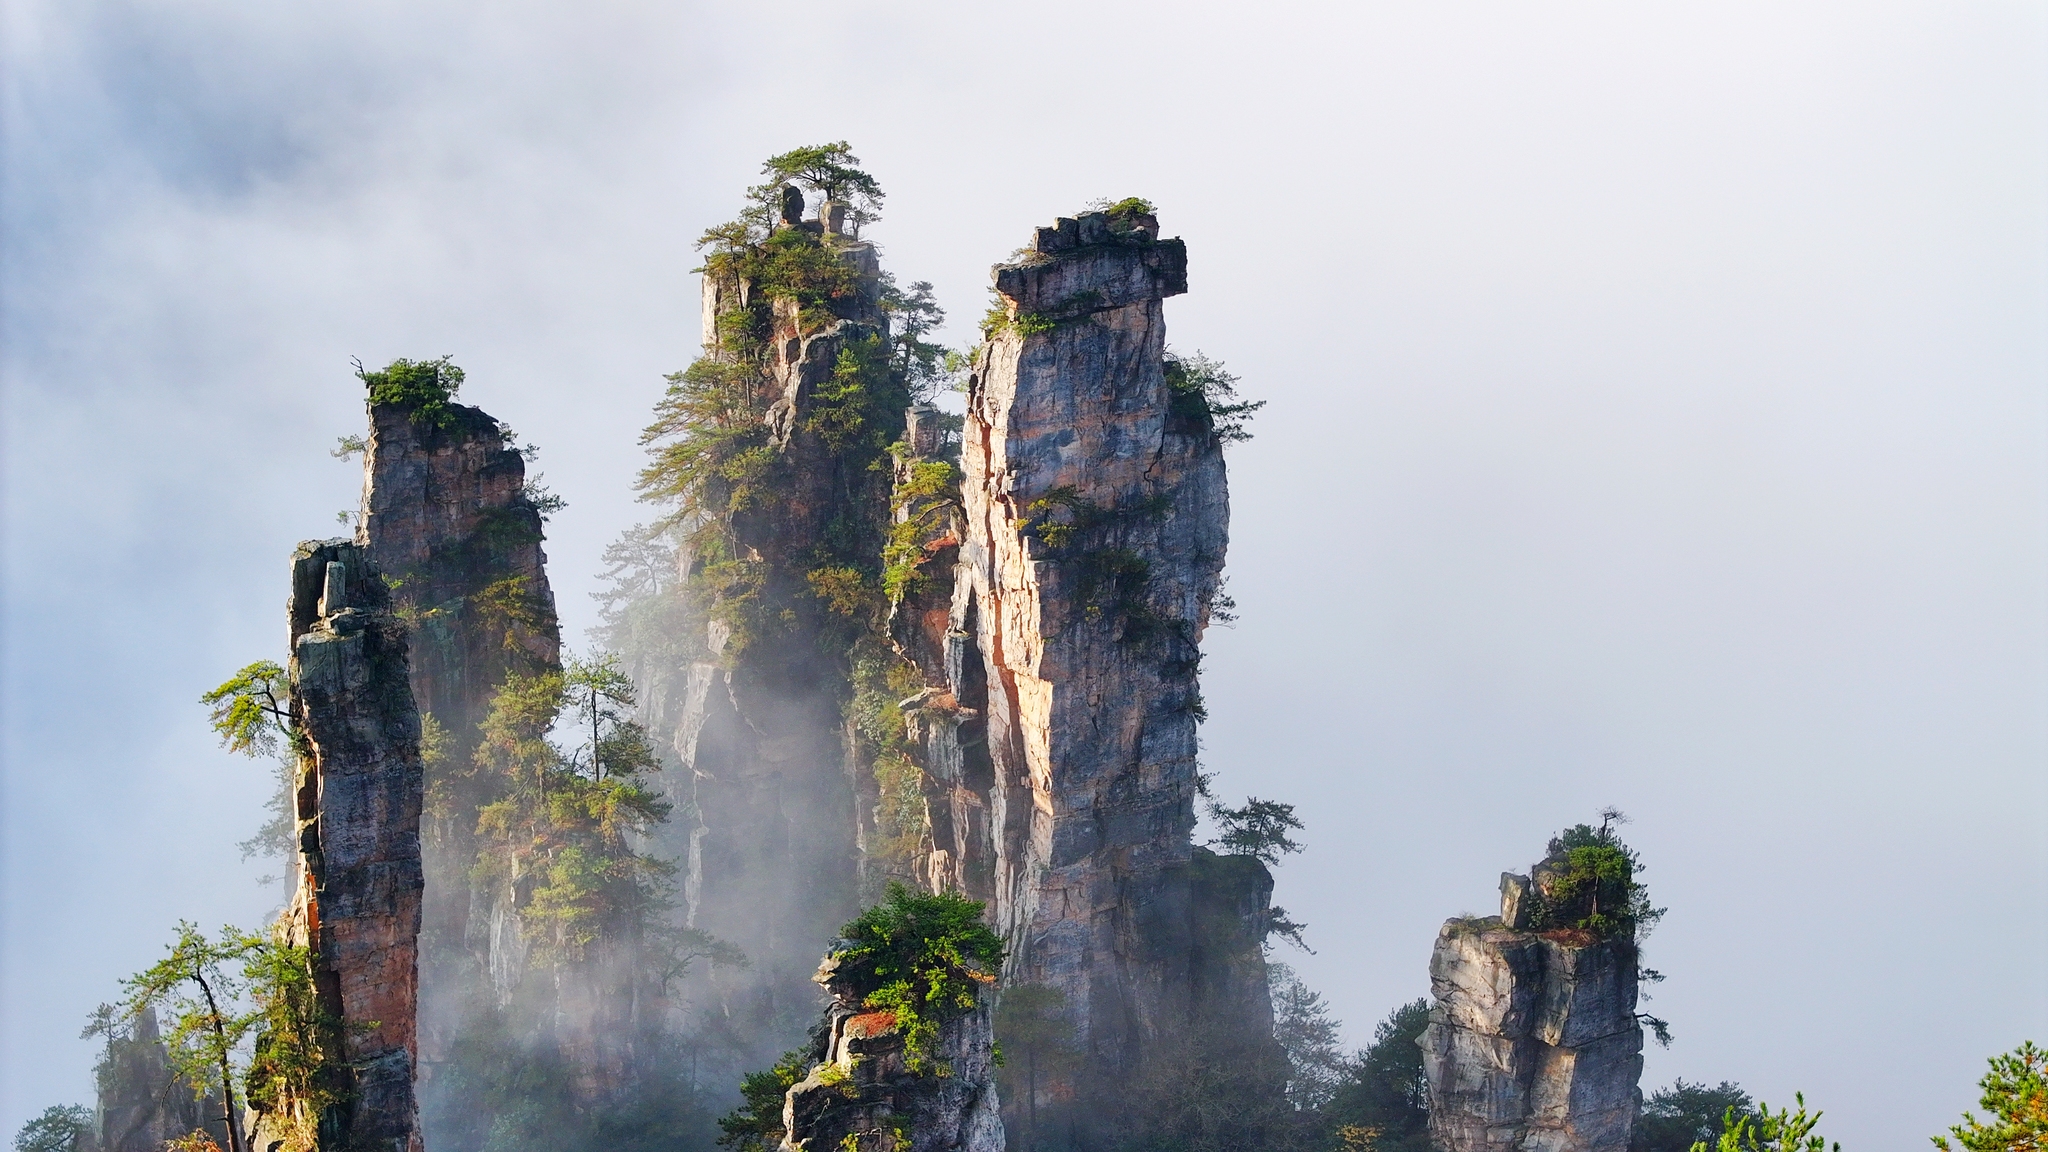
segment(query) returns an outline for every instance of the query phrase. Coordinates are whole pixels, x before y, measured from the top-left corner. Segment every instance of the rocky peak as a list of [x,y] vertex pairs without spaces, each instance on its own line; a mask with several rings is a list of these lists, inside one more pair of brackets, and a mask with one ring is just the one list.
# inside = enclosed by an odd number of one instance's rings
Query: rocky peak
[[[1253,1036],[1248,1076],[1276,1058],[1260,947],[1270,877],[1240,877],[1192,845],[1200,698],[1195,667],[1227,548],[1227,491],[1220,440],[1171,420],[1162,300],[1187,290],[1185,246],[1147,213],[1086,212],[1037,229],[1025,258],[993,269],[998,300],[974,365],[962,438],[959,532],[951,589],[898,605],[897,644],[922,667],[929,689],[904,704],[930,785],[930,884],[986,899],[1012,951],[1005,982],[1052,988],[1087,1059],[1072,1079],[1050,1078],[1038,1087],[1048,1101],[1091,1101],[1195,1033]],[[1116,1124],[1107,1100],[1083,1107],[1086,1127]]]
[[1602,939],[1580,929],[1528,932],[1537,891],[1528,876],[1502,874],[1500,917],[1449,920],[1441,928],[1429,967],[1435,1004],[1421,1041],[1429,1089],[1431,1135],[1446,1152],[1626,1152],[1640,1102],[1643,1032],[1637,1016],[1638,977],[1636,945],[1627,937]]
[[300,847],[295,889],[281,927],[288,941],[313,950],[315,991],[340,1040],[346,1103],[319,1124],[339,1135],[335,1146],[418,1152],[422,1147],[415,1093],[418,948],[424,879],[419,831],[424,779],[420,755],[420,721],[409,684],[408,629],[392,615],[389,589],[364,547],[346,540],[303,543],[293,557],[289,610],[293,707],[305,742],[296,795]]

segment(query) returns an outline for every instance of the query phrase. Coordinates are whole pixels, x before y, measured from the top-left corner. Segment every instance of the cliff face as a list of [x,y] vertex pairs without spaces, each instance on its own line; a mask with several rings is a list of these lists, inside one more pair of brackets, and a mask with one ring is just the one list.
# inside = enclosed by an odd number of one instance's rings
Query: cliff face
[[[855,910],[860,872],[855,794],[867,770],[857,759],[845,707],[849,692],[845,660],[824,636],[839,624],[819,615],[809,575],[829,546],[878,554],[880,538],[864,542],[863,510],[887,504],[888,475],[850,466],[820,421],[821,391],[832,387],[846,357],[888,342],[888,320],[877,305],[881,272],[873,245],[826,233],[823,241],[855,273],[857,289],[827,318],[804,314],[792,299],[773,299],[759,396],[773,494],[725,518],[730,550],[751,581],[744,608],[728,603],[694,603],[691,637],[677,672],[654,672],[670,689],[650,694],[651,709],[671,732],[675,766],[664,778],[664,791],[689,805],[668,846],[683,867],[682,889],[688,924],[735,943],[753,959],[754,969],[729,984],[728,1010],[744,1010],[757,1044],[798,1029],[811,1008],[805,960]],[[707,274],[703,287],[704,346],[720,348],[720,326],[753,300],[755,285]],[[762,605],[783,609],[751,624],[737,617]],[[686,574],[705,563],[684,551]],[[736,628],[743,633],[744,651],[734,652]]]
[[935,1068],[916,1072],[908,1066],[905,1038],[892,1013],[868,1011],[857,994],[835,980],[830,959],[813,978],[833,996],[823,1020],[824,1053],[806,1078],[787,1093],[783,1122],[787,1135],[784,1147],[799,1152],[838,1152],[849,1148],[867,1152],[1002,1152],[1005,1143],[995,1084],[994,1043],[988,993],[978,994],[976,1007],[942,1025],[932,1056]]
[[510,992],[525,970],[517,917],[508,893],[476,889],[471,881],[477,808],[487,799],[467,773],[492,696],[510,673],[531,675],[560,667],[560,638],[544,560],[541,519],[525,492],[525,461],[507,442],[498,422],[480,409],[450,404],[446,423],[421,421],[408,405],[371,404],[361,515],[356,541],[388,580],[397,613],[411,628],[411,687],[420,710],[435,719],[445,742],[429,771],[432,796],[424,831],[426,869],[436,880],[426,894],[423,931],[421,1043],[428,1071],[444,1059],[455,1031],[482,991]]
[[1519,922],[1530,885],[1525,877],[1506,877],[1503,919],[1451,920],[1441,929],[1430,964],[1435,1004],[1422,1039],[1432,1135],[1445,1152],[1623,1152],[1628,1146],[1639,1102],[1643,1035],[1637,1016],[1637,954],[1627,939],[1598,940],[1577,931],[1537,933],[1504,926]]
[[289,611],[295,708],[306,746],[297,791],[300,849],[297,885],[284,922],[290,943],[313,948],[315,994],[336,1026],[347,1081],[338,1115],[321,1123],[323,1147],[419,1152],[422,1146],[414,1093],[417,950],[424,882],[419,835],[423,785],[419,718],[409,686],[407,628],[389,613],[389,592],[362,547],[345,541],[304,543],[294,555]]
[[1184,244],[1160,238],[1152,216],[1091,213],[1038,230],[1028,257],[994,272],[1004,314],[976,360],[962,441],[962,531],[942,630],[932,597],[898,606],[899,644],[923,665],[929,690],[909,702],[933,801],[930,883],[986,899],[1012,951],[1005,982],[1056,989],[1086,1061],[1072,1080],[1040,1086],[1048,1100],[1087,1100],[1206,1032],[1254,1038],[1248,1076],[1275,1058],[1260,948],[1271,881],[1257,861],[1244,861],[1256,878],[1191,845],[1197,787],[1198,649],[1225,558],[1228,506],[1221,444],[1204,423],[1177,417],[1165,370],[1162,300],[1187,289]]
[[506,442],[500,424],[478,408],[452,405],[447,426],[417,421],[408,408],[394,404],[371,405],[360,525],[356,537],[380,570],[395,580],[394,594],[415,627],[412,681],[420,710],[433,715],[455,739],[470,738],[507,671],[532,671],[559,666],[560,636],[545,568],[540,515],[525,494],[524,458]]

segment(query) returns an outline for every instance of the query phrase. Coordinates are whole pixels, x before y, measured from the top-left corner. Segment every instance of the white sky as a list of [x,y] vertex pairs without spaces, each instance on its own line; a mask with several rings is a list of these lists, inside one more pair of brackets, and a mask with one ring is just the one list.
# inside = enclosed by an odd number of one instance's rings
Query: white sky
[[628,497],[638,434],[662,381],[695,353],[694,236],[730,214],[767,153],[847,137],[890,193],[878,238],[899,277],[934,279],[962,340],[983,305],[986,269],[1054,217],[1098,196],[1147,195],[1191,249],[1191,294],[1168,305],[1173,344],[1223,358],[1269,406],[1232,459],[1238,625],[1209,642],[1207,757],[1221,788],[1300,804],[1310,850],[1282,867],[1279,894],[1319,952],[1289,958],[1363,1042],[1386,1010],[1425,991],[1428,947],[1444,916],[1489,908],[1498,871],[1527,865],[1553,830],[1618,803],[1669,916],[1649,945],[1677,1045],[1650,1055],[1646,1084],[1733,1078],[1775,1103],[1802,1089],[1850,1152],[1916,1148],[1975,1100],[1984,1056],[2048,1034],[2048,598],[2048,10],[2035,3],[1339,4],[693,4],[4,0],[4,760],[0,869],[0,1136],[48,1104],[90,1099],[84,1014],[154,956],[177,918],[256,924],[269,904],[232,846],[258,822],[263,769],[215,750],[195,697],[245,661],[281,655],[287,553],[354,502],[357,471],[324,453],[363,421],[349,362],[452,354],[471,374],[463,394],[540,444],[546,481],[569,500],[548,548],[570,636],[581,639],[602,545],[642,514]]

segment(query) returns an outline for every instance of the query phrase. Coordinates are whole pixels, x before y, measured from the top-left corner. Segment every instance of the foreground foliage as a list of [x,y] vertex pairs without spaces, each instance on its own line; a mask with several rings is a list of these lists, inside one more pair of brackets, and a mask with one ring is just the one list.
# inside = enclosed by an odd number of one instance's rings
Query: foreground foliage
[[95,1146],[93,1109],[78,1105],[56,1105],[45,1109],[43,1113],[27,1122],[14,1136],[13,1145],[15,1152],[89,1152]]
[[[1809,1115],[1802,1094],[1795,1094],[1797,1113],[1784,1108],[1773,1114],[1767,1104],[1761,1104],[1755,1114],[1740,1115],[1732,1105],[1724,1114],[1723,1131],[1713,1143],[1702,1140],[1693,1144],[1690,1152],[1829,1152],[1830,1144],[1814,1131],[1823,1113],[1815,1112]],[[1832,1145],[1834,1152],[1839,1152],[1839,1142]]]
[[841,939],[831,952],[840,976],[861,995],[866,1008],[894,1013],[906,1040],[908,1067],[919,1072],[930,1066],[941,1026],[975,1007],[981,987],[994,984],[1005,954],[1001,939],[982,922],[983,904],[952,893],[924,894],[892,882],[883,901],[842,927]]
[[[1979,1105],[1988,1112],[1988,1121],[1979,1121],[1974,1114],[1966,1113],[1960,1123],[1949,1130],[1964,1152],[2041,1152],[2048,1147],[2048,1054],[2029,1041],[2010,1052],[1990,1058],[1990,1070],[1978,1083],[1983,1092]],[[1952,1152],[1948,1138],[1936,1136],[1932,1142],[1944,1152]]]

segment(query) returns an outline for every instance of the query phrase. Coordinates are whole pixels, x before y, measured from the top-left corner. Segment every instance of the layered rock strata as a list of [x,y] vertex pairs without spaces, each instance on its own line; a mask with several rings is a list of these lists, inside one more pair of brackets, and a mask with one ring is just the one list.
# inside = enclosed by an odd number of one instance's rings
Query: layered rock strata
[[804,1152],[1003,1152],[1005,1142],[995,1084],[994,1041],[988,992],[978,993],[975,1007],[942,1025],[933,1050],[913,1069],[903,1032],[892,1012],[866,1010],[859,994],[837,978],[835,962],[828,958],[814,978],[832,996],[822,1023],[823,1050],[810,1074],[787,1093],[784,1113],[785,1149]]
[[342,1104],[318,1123],[323,1148],[418,1152],[423,1148],[414,1093],[417,950],[424,882],[419,834],[423,786],[419,718],[409,684],[407,628],[391,614],[388,589],[363,547],[344,540],[304,543],[294,555],[289,610],[293,704],[304,745],[296,794],[300,849],[295,889],[282,926],[288,942],[313,950],[315,993],[339,1043]]
[[1245,1038],[1244,1074],[1263,1077],[1276,1060],[1261,952],[1271,882],[1261,864],[1198,854],[1191,842],[1197,791],[1198,651],[1225,558],[1228,510],[1222,447],[1207,421],[1176,407],[1165,371],[1163,300],[1186,290],[1186,250],[1149,216],[1088,213],[1037,230],[1029,252],[993,275],[1002,310],[973,366],[962,445],[962,525],[949,597],[899,607],[897,641],[924,669],[928,690],[905,704],[932,784],[930,884],[987,900],[1012,952],[1004,982],[1057,989],[1084,1059],[1077,1074],[1040,1087],[1048,1102],[1078,1102],[1102,1124],[1115,1124],[1114,1112],[1086,1105],[1196,1036]]
[[1526,876],[1503,876],[1503,917],[1449,920],[1440,931],[1430,965],[1434,1005],[1421,1042],[1429,1090],[1431,1136],[1447,1152],[1625,1152],[1640,1101],[1643,1035],[1637,1016],[1637,950],[1629,939],[1602,940],[1574,929],[1539,933],[1507,926],[1526,922],[1530,885]]

